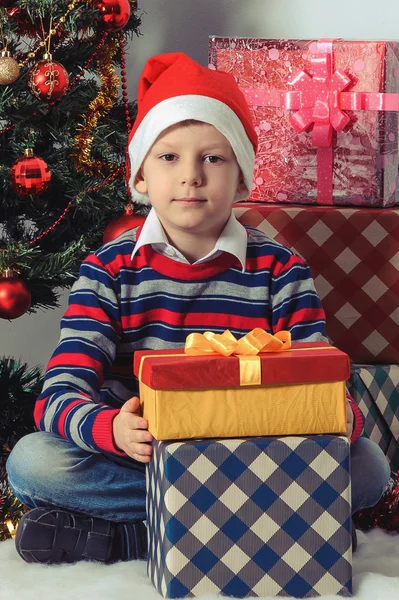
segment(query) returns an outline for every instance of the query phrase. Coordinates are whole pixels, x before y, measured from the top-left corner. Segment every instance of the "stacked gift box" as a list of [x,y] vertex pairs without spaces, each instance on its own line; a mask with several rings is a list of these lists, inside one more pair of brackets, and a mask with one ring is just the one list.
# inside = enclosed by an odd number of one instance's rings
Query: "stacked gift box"
[[236,205],[236,215],[242,223],[259,228],[272,238],[299,253],[309,263],[326,315],[326,330],[331,342],[349,355],[352,362],[350,391],[366,417],[365,434],[378,443],[387,455],[393,469],[399,469],[399,397],[399,217],[398,150],[399,94],[399,43],[391,41],[303,40],[247,39],[210,37],[210,67],[232,73],[236,78],[250,106],[259,138],[252,192],[247,202]]
[[135,351],[134,371],[139,380],[141,410],[155,439],[152,459],[146,470],[148,542],[148,573],[154,585],[163,597],[174,598],[219,594],[237,597],[258,596],[280,596],[311,597],[326,594],[351,595],[352,552],[349,441],[346,435],[346,383],[350,370],[349,359],[346,354],[326,343],[291,343],[288,332],[271,335],[260,329],[256,329],[237,341],[229,332],[219,335],[210,332],[190,334],[182,350]]

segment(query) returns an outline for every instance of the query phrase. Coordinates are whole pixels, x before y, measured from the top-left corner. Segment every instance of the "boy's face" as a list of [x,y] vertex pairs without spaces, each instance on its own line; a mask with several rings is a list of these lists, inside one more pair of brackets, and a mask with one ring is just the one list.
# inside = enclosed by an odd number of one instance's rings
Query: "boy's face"
[[139,192],[148,194],[151,204],[154,208],[166,232],[172,234],[183,232],[212,236],[218,238],[231,213],[233,200],[236,192],[244,193],[246,189],[236,158],[228,140],[213,126],[202,122],[177,124],[164,131],[157,139],[148,153],[136,178],[135,186]]

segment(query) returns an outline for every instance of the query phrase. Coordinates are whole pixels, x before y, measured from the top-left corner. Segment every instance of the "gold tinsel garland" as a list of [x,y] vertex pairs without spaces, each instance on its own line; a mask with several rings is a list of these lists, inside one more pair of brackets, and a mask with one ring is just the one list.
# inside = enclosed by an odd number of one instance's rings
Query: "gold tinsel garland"
[[91,155],[94,138],[93,132],[97,126],[100,119],[105,117],[113,106],[117,99],[118,93],[119,79],[112,64],[112,60],[118,49],[119,42],[117,38],[112,39],[106,46],[99,59],[98,66],[99,75],[101,83],[101,87],[97,96],[89,105],[89,109],[86,115],[83,116],[83,124],[79,125],[77,134],[71,154],[74,160],[75,166],[78,172],[82,172],[88,175],[98,177],[106,177],[114,173],[120,168],[120,164],[116,163],[107,163],[103,159],[99,160],[93,159]]
[[0,542],[4,541],[11,538],[15,538],[17,524],[22,516],[28,509],[27,507],[20,503],[11,491],[7,479],[7,475],[5,466],[10,450],[9,446],[2,448],[0,445]]

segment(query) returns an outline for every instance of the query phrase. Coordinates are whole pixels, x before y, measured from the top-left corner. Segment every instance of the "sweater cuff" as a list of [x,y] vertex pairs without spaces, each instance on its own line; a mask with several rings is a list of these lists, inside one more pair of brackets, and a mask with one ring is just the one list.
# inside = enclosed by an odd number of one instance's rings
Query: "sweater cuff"
[[359,438],[363,430],[364,424],[364,419],[363,415],[353,398],[348,394],[346,396],[353,413],[354,419],[353,429],[352,434],[350,440],[352,444]]
[[113,421],[121,409],[114,409],[103,407],[103,409],[99,411],[94,421],[92,431],[93,441],[101,451],[115,454],[119,456],[127,456],[125,452],[116,447],[113,437]]

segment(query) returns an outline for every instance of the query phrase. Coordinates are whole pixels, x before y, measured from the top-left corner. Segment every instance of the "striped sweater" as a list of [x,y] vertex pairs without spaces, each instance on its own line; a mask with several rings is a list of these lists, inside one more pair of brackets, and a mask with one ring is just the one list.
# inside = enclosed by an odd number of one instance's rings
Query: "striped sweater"
[[302,258],[256,229],[247,227],[248,242],[245,273],[236,257],[225,253],[206,262],[193,265],[177,262],[154,251],[150,245],[144,246],[131,258],[139,230],[129,230],[85,259],[81,267],[78,279],[71,290],[68,307],[62,319],[60,340],[48,364],[42,393],[37,400],[34,413],[36,427],[40,430],[56,433],[90,452],[108,452],[123,455],[113,443],[112,422],[123,403],[138,392],[138,382],[132,371],[134,351],[140,349],[183,348],[186,336],[191,332],[205,333],[208,329],[220,334],[227,328],[238,338],[257,326],[274,333],[284,329],[290,330],[293,341],[325,341],[325,317],[309,268]]

